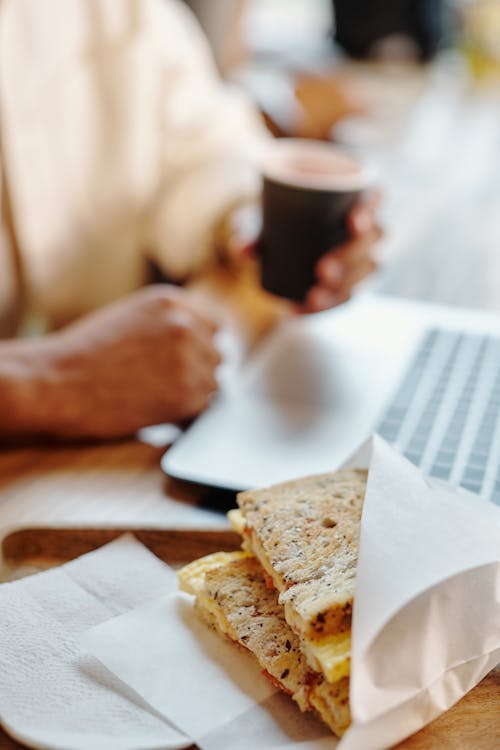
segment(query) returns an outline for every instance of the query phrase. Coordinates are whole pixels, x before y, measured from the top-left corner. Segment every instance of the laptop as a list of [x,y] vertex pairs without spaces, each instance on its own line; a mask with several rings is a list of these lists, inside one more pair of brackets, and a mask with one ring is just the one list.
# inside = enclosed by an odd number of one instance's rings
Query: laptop
[[240,367],[234,369],[208,410],[189,427],[162,459],[162,469],[173,477],[233,490],[264,486],[305,475],[334,470],[372,433],[377,432],[429,474],[477,493],[500,505],[500,315],[362,293],[339,309],[313,315],[296,317],[281,324]]

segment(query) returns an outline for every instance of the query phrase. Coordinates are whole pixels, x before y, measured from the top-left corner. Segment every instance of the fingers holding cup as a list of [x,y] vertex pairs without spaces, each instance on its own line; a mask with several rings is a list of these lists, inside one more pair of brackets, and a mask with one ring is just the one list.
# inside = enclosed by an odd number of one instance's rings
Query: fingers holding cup
[[[367,247],[373,243],[376,232],[372,225],[376,214],[378,197],[367,196],[362,202],[360,197],[371,187],[374,172],[365,164],[330,144],[304,140],[282,139],[272,145],[264,162],[263,175],[263,226],[259,246],[262,286],[268,291],[311,309],[323,309],[334,304],[334,298],[341,300],[349,293],[355,279],[362,277],[371,267],[366,258]],[[333,248],[338,257],[335,261],[329,251]]]

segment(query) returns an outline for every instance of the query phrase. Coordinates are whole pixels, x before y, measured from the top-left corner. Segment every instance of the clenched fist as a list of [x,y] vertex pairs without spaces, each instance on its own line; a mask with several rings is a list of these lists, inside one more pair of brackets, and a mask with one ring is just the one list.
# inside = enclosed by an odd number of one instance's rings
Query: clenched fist
[[[4,344],[10,357],[10,382],[3,384],[10,387],[10,410],[1,430],[26,434],[48,434],[59,437],[111,438],[128,435],[149,424],[184,420],[195,416],[205,408],[218,385],[214,373],[221,360],[213,341],[216,325],[196,309],[185,292],[170,286],[153,286],[140,291],[83,319],[60,332],[47,336],[38,343],[17,341]],[[2,392],[2,375],[0,365],[0,401]]]

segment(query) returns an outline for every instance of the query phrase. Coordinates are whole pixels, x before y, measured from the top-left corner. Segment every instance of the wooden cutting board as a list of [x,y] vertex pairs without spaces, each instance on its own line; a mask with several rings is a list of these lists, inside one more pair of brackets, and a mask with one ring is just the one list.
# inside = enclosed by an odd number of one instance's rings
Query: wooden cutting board
[[[500,665],[457,704],[427,727],[398,745],[397,750],[500,750]],[[4,538],[2,542],[3,563],[14,577],[24,570],[32,568],[41,569],[56,566],[98,548],[128,531],[127,529],[61,528],[29,528],[15,531]],[[219,531],[136,529],[132,531],[139,540],[161,559],[173,566],[184,564],[198,557],[222,550],[230,551],[240,548],[241,538],[231,531]],[[23,748],[0,729],[0,750],[10,750]]]

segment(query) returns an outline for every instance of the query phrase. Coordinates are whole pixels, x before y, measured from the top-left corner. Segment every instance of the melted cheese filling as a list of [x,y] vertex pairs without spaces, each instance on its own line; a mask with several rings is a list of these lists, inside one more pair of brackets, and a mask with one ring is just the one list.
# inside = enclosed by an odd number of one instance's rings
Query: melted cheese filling
[[248,552],[236,551],[234,552],[217,552],[196,560],[180,569],[177,575],[180,589],[190,594],[195,595],[203,591],[205,574],[209,571],[213,569],[250,556]]
[[343,722],[338,714],[340,707],[335,705],[335,701],[331,706],[329,701],[324,698],[315,688],[310,692],[310,702],[312,707],[316,709],[324,721],[337,736],[341,737],[348,727],[350,723],[350,716],[349,709],[344,709],[344,716],[342,716]]
[[245,520],[242,513],[240,509],[232,509],[228,511],[227,516],[232,530],[239,534],[239,535],[243,536],[245,529]]
[[351,640],[350,633],[343,633],[338,635],[331,635],[319,641],[301,639],[302,650],[305,655],[309,665],[317,672],[321,672],[329,683],[333,683],[350,674],[350,662]]

